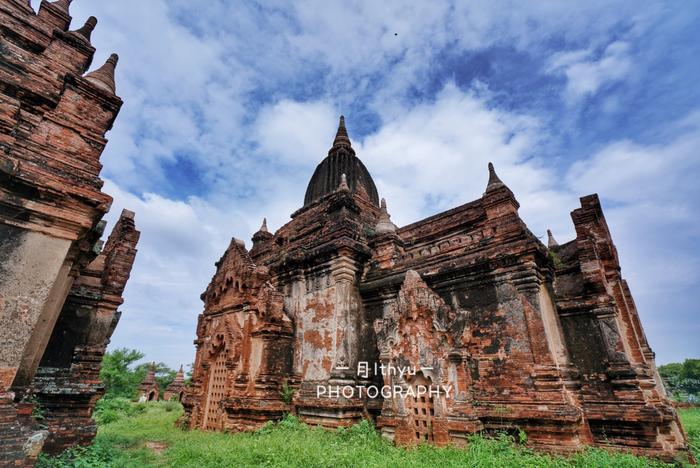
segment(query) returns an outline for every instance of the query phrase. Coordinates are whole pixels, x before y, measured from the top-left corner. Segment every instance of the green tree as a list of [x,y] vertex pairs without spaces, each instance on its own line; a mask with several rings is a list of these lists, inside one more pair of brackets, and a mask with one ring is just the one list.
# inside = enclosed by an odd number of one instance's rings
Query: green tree
[[681,373],[681,378],[688,379],[700,380],[700,359],[686,359],[683,363]]
[[145,374],[139,371],[130,369],[133,364],[144,357],[143,353],[137,350],[124,348],[120,348],[107,352],[104,357],[100,377],[106,388],[105,397],[118,397],[133,398],[139,385]]
[[666,387],[671,395],[675,398],[686,401],[689,400],[697,400],[700,396],[700,359],[687,359],[682,363],[672,363],[660,366],[658,369]]

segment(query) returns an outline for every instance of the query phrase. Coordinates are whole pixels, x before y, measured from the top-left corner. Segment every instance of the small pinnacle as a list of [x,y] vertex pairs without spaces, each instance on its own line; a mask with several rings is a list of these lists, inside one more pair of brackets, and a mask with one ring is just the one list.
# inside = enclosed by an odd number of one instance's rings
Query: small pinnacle
[[548,241],[548,248],[551,248],[556,247],[559,245],[558,243],[553,236],[551,230],[547,229]]
[[351,147],[351,143],[345,126],[345,120],[343,115],[340,115],[339,125],[336,136],[333,143],[333,148],[344,146]]
[[75,31],[74,32],[80,35],[85,38],[89,42],[91,38],[91,34],[97,24],[97,20],[94,16],[90,16],[86,21],[84,25],[80,28]]
[[493,190],[500,187],[505,186],[505,185],[496,174],[493,164],[490,162],[488,163],[489,177],[488,183],[486,188],[486,192]]
[[127,209],[123,209],[120,215],[120,218],[134,219],[135,217],[135,213],[132,211]]
[[86,79],[101,89],[111,92],[112,94],[116,94],[116,88],[114,78],[115,68],[119,58],[117,54],[113,54],[107,59],[106,63],[99,68],[85,75],[85,79]]
[[341,175],[341,181],[339,185],[337,190],[340,191],[350,191],[350,189],[347,183],[347,177],[345,173],[344,173],[342,174]]
[[392,222],[388,213],[385,199],[382,197],[380,205],[380,215],[377,223],[375,227],[375,233],[380,234],[380,233],[395,232],[397,229],[396,225]]
[[67,14],[69,13],[69,9],[71,1],[73,0],[58,0],[50,4],[58,8]]
[[264,232],[269,232],[267,226],[266,218],[263,218],[262,224],[259,230],[259,231]]

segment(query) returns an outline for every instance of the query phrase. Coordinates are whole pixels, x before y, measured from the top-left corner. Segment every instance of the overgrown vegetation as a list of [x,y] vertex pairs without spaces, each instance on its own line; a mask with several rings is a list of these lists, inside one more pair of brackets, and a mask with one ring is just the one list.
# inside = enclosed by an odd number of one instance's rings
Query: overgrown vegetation
[[294,393],[294,389],[290,386],[289,385],[287,380],[285,379],[282,386],[280,394],[283,401],[287,404],[291,404],[293,399]]
[[[125,398],[130,399],[135,398],[138,387],[148,371],[152,363],[142,363],[136,366],[135,363],[143,358],[144,354],[137,350],[124,348],[120,348],[106,353],[103,362],[103,366],[100,373],[100,377],[106,388],[105,398]],[[167,386],[172,382],[177,372],[163,363],[155,363],[156,377],[162,395]]]
[[687,359],[682,363],[672,363],[659,366],[658,370],[670,395],[678,401],[696,403],[700,403],[700,359]]
[[691,450],[693,453],[696,460],[700,463],[700,408],[695,407],[683,410],[680,410],[680,415],[685,429],[687,433]]
[[[140,403],[132,402],[149,364],[135,365],[145,356],[139,351],[122,348],[107,353],[101,374],[106,386],[106,397],[97,403],[94,416],[99,426],[97,438],[91,447],[79,447],[52,458],[42,456],[38,467],[97,467],[188,466],[196,467],[261,466],[456,466],[494,467],[499,466],[566,467],[636,467],[663,466],[658,462],[622,453],[613,453],[598,449],[590,449],[567,458],[533,452],[524,447],[528,437],[521,431],[514,436],[502,435],[495,440],[473,435],[465,448],[441,448],[425,445],[412,449],[398,448],[381,438],[369,422],[365,421],[349,428],[332,432],[306,426],[291,414],[277,424],[269,423],[255,433],[229,434],[179,430],[174,423],[182,414],[182,406],[176,401]],[[700,391],[700,359],[658,367],[668,389],[678,400],[691,401]],[[680,411],[695,457],[700,460],[700,407]],[[176,372],[161,363],[156,365],[156,376],[162,391],[172,380]],[[284,401],[291,402],[294,392],[286,381],[280,393]]]
[[[95,443],[88,448],[73,449],[56,458],[42,457],[39,467],[117,467],[166,466],[191,467],[266,466],[363,466],[367,467],[402,466],[545,467],[638,467],[663,466],[658,462],[621,453],[613,453],[598,449],[590,449],[567,458],[533,452],[519,445],[511,437],[504,435],[492,440],[474,435],[466,448],[441,448],[425,445],[410,450],[396,447],[381,438],[369,422],[365,421],[346,429],[331,431],[306,426],[291,414],[277,424],[269,423],[255,433],[230,434],[180,430],[175,427],[175,420],[183,414],[181,407],[177,402],[133,403],[123,399],[118,403],[102,403],[96,413],[100,426]],[[700,409],[682,410],[685,427],[692,438],[696,453],[700,442]],[[104,417],[112,411],[116,416]]]

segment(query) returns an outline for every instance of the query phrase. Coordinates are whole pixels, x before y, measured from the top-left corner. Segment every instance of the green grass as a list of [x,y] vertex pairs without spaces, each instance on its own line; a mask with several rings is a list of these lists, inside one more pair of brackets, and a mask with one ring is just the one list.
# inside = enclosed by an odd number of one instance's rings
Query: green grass
[[[460,467],[636,467],[663,466],[657,462],[620,453],[613,453],[598,449],[590,449],[567,458],[533,452],[517,445],[505,435],[497,439],[486,439],[478,436],[472,437],[466,448],[438,448],[427,445],[412,449],[398,448],[383,440],[366,421],[345,430],[331,431],[308,427],[291,416],[277,424],[269,424],[255,433],[229,434],[179,430],[174,423],[183,411],[178,404],[160,402],[143,404],[116,417],[110,413],[109,422],[101,423],[95,443],[91,447],[70,451],[58,458],[41,458],[39,467],[140,467],[147,466],[214,467],[249,466],[376,467],[449,466]],[[700,442],[700,409],[681,411],[684,424],[692,438],[696,452]],[[106,411],[116,411],[113,404]]]
[[683,409],[679,411],[682,422],[688,436],[690,447],[696,460],[700,463],[700,408],[691,408],[689,409]]

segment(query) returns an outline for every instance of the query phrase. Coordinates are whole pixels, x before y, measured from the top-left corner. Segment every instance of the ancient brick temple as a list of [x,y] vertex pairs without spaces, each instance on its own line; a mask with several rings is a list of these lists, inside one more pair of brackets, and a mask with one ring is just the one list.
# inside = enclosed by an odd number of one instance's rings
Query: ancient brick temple
[[138,390],[138,399],[140,402],[151,401],[158,401],[160,394],[160,388],[156,378],[156,370],[155,363],[151,363],[147,372],[143,380],[140,384]]
[[[102,218],[111,206],[112,197],[102,192],[100,156],[106,144],[105,133],[110,129],[123,102],[115,93],[114,73],[117,57],[113,54],[105,64],[86,75],[95,51],[89,40],[97,21],[92,17],[78,29],[70,30],[69,0],[42,1],[36,13],[27,0],[1,0],[0,5],[0,465],[31,465],[42,449],[53,454],[71,445],[91,442],[96,430],[91,417],[95,402],[105,391],[98,378],[105,349],[120,316],[118,310],[136,253],[139,234],[134,225],[134,213],[124,210],[104,245],[99,241],[106,226]],[[40,427],[34,416],[43,417]]]
[[[198,319],[193,385],[184,400],[190,427],[211,430],[248,430],[291,411],[308,423],[332,427],[350,425],[364,417],[374,419],[383,435],[403,445],[429,440],[437,444],[463,443],[468,435],[479,431],[526,430],[530,446],[566,452],[588,444],[621,448],[668,459],[688,453],[676,412],[665,395],[627,283],[621,277],[618,257],[597,195],[585,196],[572,215],[577,237],[563,245],[543,245],[518,216],[519,202],[489,164],[489,178],[482,198],[401,228],[394,225],[367,169],[354,153],[342,119],[329,155],[319,164],[308,185],[303,206],[273,235],[263,222],[249,250],[235,237],[216,265],[216,273],[203,295],[204,311]],[[285,386],[295,390],[291,400]]]
[[163,400],[167,401],[182,401],[186,387],[185,382],[184,370],[181,365],[174,379],[167,387],[164,392]]

